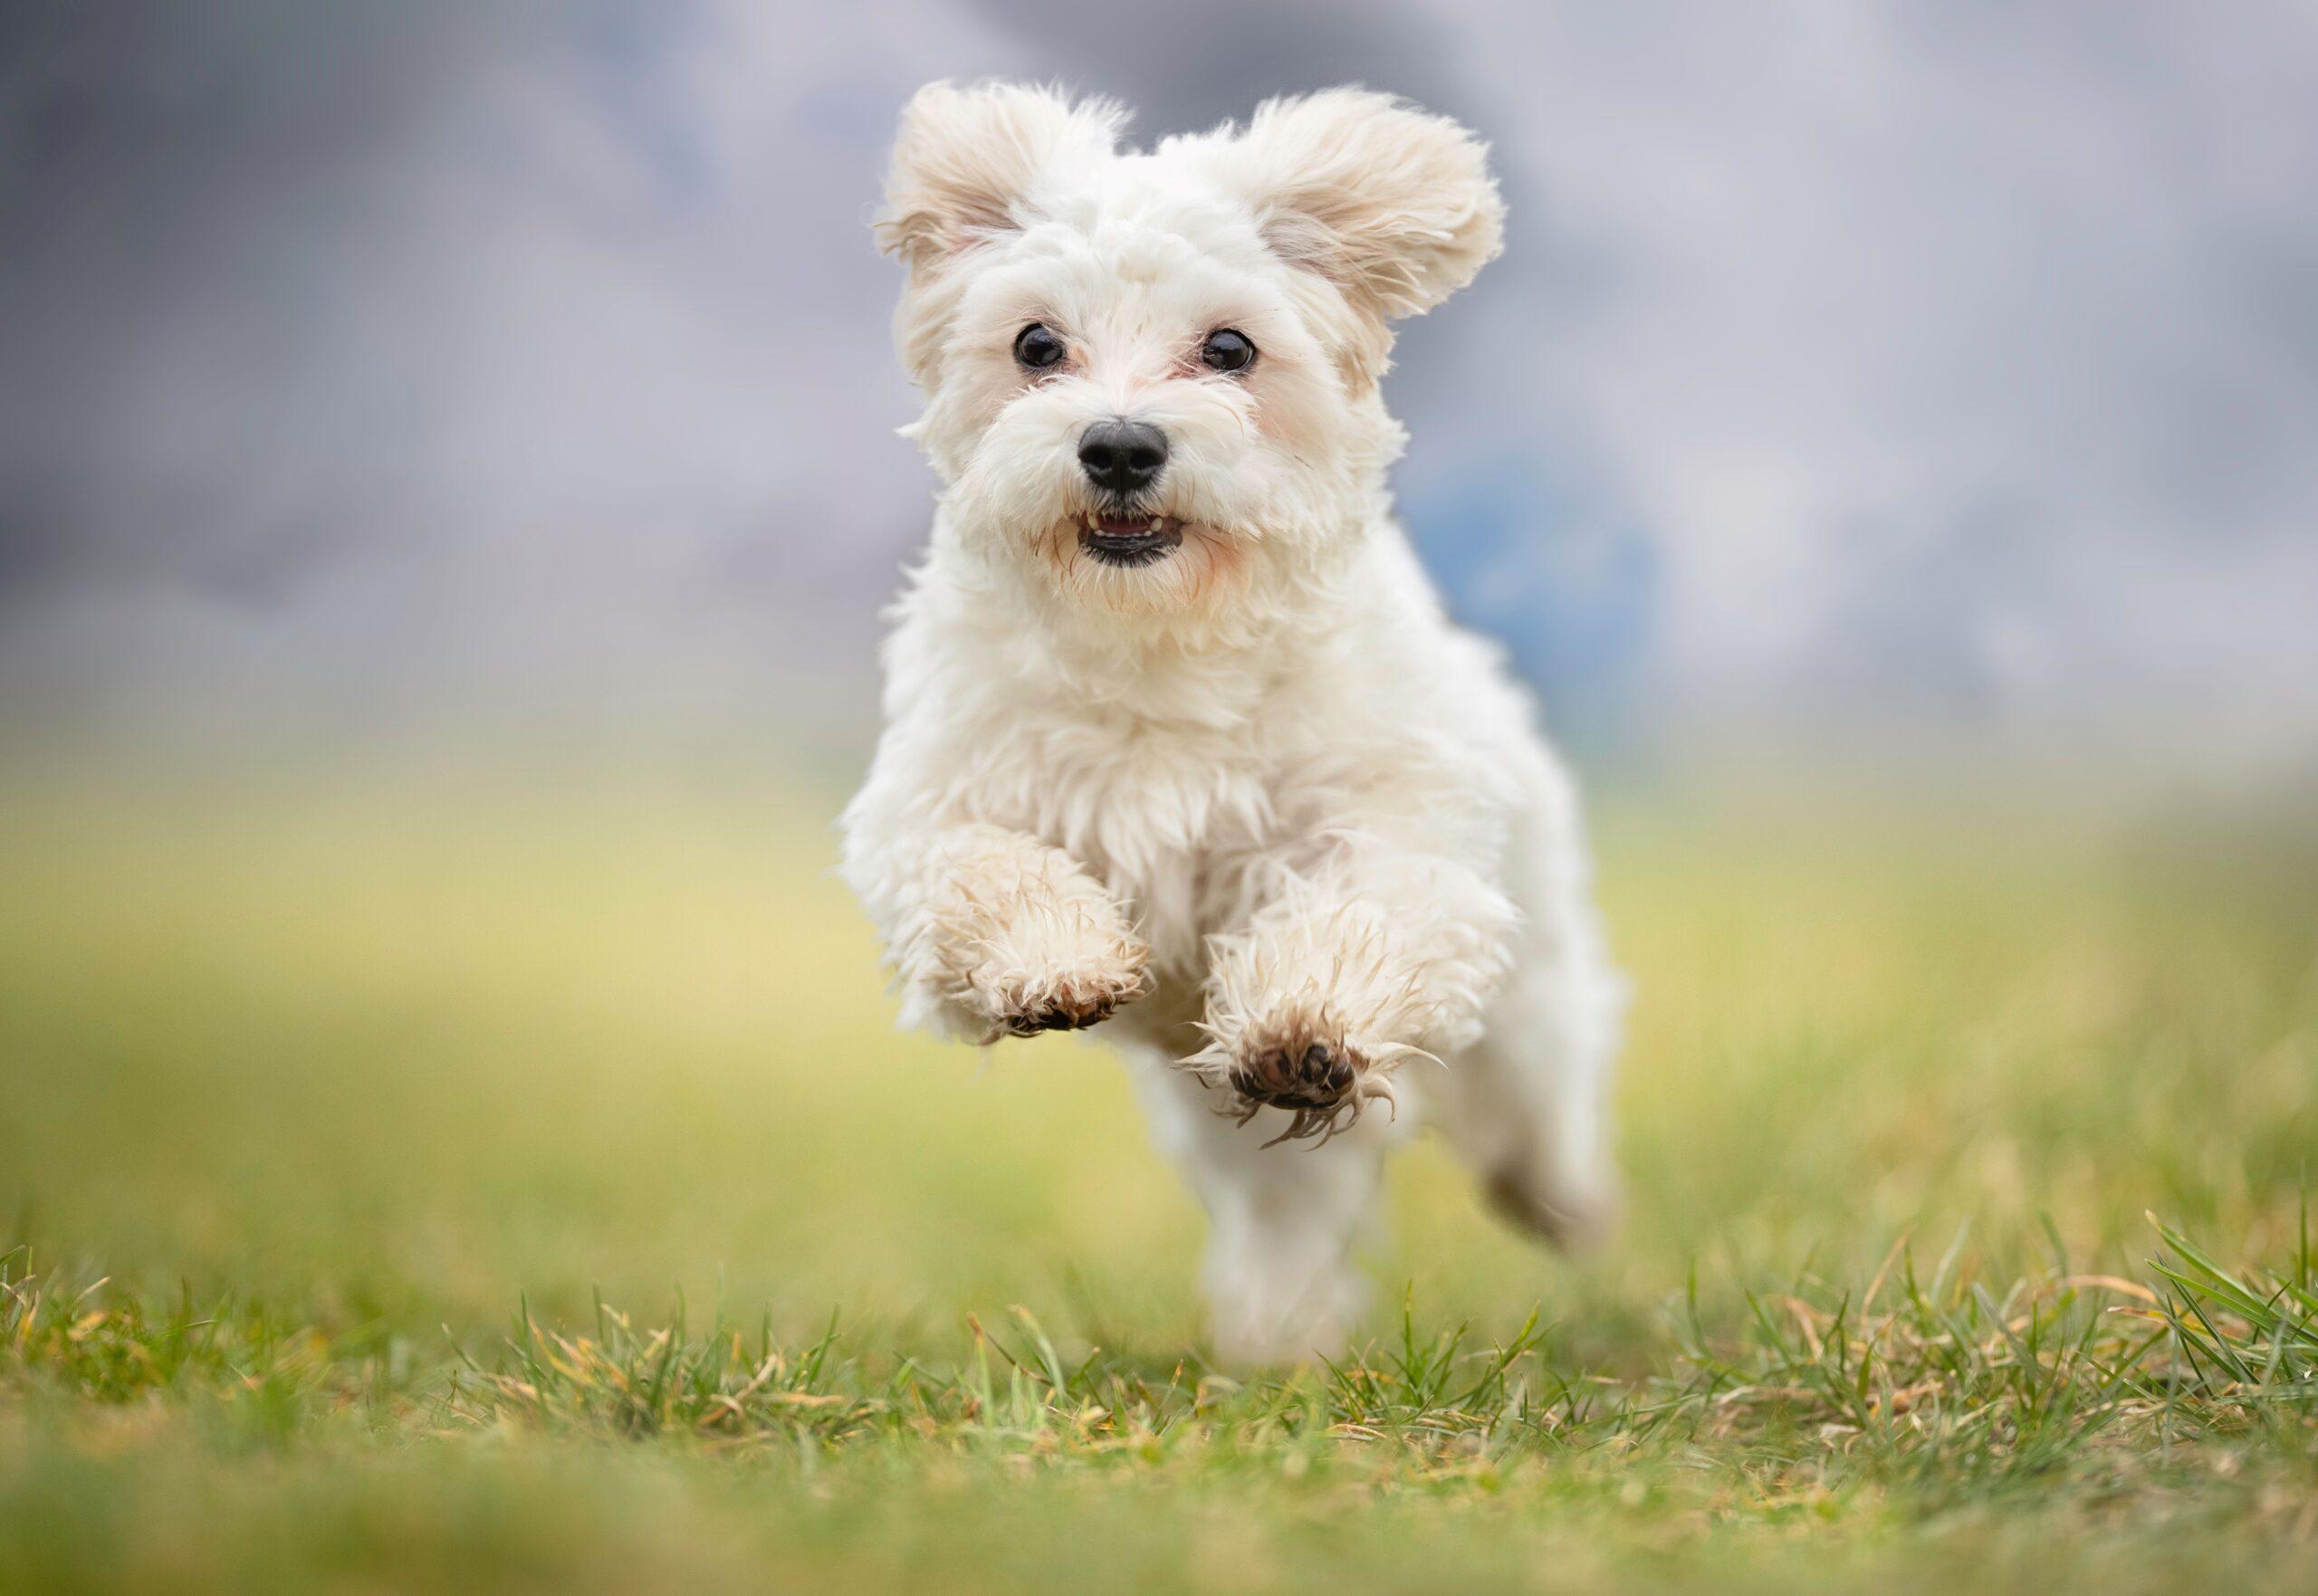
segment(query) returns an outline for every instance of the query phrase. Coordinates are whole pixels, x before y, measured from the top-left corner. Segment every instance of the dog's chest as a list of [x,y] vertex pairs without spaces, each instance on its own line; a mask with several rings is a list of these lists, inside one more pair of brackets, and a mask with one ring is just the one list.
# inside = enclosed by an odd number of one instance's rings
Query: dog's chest
[[1049,729],[1028,760],[1032,773],[1015,823],[1068,853],[1132,910],[1161,968],[1183,974],[1198,969],[1204,936],[1245,917],[1248,867],[1268,847],[1277,808],[1279,769],[1263,756],[1261,741],[1210,729],[1165,727],[1124,719]]

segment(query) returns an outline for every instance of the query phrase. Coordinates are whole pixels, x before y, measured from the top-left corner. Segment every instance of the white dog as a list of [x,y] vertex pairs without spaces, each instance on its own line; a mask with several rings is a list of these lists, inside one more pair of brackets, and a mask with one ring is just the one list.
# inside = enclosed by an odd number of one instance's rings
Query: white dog
[[1505,1211],[1555,1238],[1595,1228],[1612,1199],[1603,1106],[1622,998],[1597,926],[1575,794],[1493,649],[1451,626],[1393,514],[1384,478],[1406,437],[1379,397],[1395,319],[1425,311],[1467,282],[1499,249],[1502,207],[1480,144],[1460,126],[1351,89],[1264,104],[1248,125],[1122,150],[1123,109],[1030,87],[930,85],[904,114],[879,236],[908,266],[896,339],[927,404],[911,429],[943,480],[930,545],[894,613],[881,746],[845,821],[845,874],[879,926],[912,1022],[982,1041],[1104,1022],[1135,1062],[1163,1139],[1185,1162],[1213,1223],[1207,1276],[1219,1352],[1241,1361],[1336,1349],[1360,1304],[1347,1258],[1378,1190],[1385,1142],[1424,1113],[1438,1119]]

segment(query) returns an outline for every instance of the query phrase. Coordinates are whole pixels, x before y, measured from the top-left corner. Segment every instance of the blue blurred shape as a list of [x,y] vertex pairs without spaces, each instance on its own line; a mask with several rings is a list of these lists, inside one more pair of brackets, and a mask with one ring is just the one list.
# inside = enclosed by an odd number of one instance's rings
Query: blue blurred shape
[[1461,622],[1503,640],[1521,674],[1537,688],[1560,736],[1598,748],[1616,743],[1632,734],[1633,692],[1649,642],[1661,580],[1657,550],[1632,518],[1597,488],[1537,454],[1507,451],[1485,455],[1403,486],[1402,513],[1421,552]]

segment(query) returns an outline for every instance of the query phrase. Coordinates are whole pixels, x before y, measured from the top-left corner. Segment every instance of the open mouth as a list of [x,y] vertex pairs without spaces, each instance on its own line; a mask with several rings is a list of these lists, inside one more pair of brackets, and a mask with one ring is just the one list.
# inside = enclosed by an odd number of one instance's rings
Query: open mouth
[[1124,567],[1144,566],[1169,555],[1182,541],[1183,523],[1173,518],[1157,515],[1127,516],[1104,512],[1088,513],[1079,530],[1080,546],[1093,558],[1105,564]]

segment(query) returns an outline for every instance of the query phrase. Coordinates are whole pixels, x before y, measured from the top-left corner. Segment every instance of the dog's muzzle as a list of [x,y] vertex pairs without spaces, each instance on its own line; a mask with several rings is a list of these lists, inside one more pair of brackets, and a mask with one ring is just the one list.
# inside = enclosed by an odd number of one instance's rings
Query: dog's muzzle
[[1116,416],[1089,425],[1081,435],[1077,455],[1086,477],[1102,496],[1098,508],[1087,515],[1079,532],[1082,550],[1102,563],[1122,567],[1141,566],[1163,558],[1181,544],[1182,521],[1142,509],[1139,502],[1157,483],[1170,454],[1165,433],[1154,425]]

